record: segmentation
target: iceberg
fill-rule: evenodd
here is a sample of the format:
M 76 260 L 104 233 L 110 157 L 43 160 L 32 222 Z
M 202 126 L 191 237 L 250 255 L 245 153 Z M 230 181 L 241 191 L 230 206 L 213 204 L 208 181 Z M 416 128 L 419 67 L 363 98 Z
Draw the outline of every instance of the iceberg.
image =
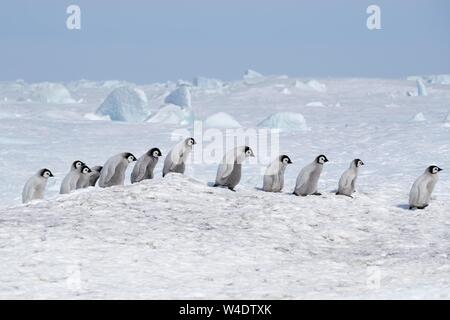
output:
M 165 99 L 165 103 L 175 105 L 184 108 L 190 108 L 191 106 L 191 95 L 190 91 L 186 85 L 182 85 L 170 93 Z
M 204 123 L 204 126 L 210 128 L 240 128 L 241 126 L 238 121 L 235 120 L 232 116 L 228 114 L 223 112 L 219 112 L 212 115 L 207 118 Z
M 180 108 L 179 106 L 172 104 L 165 104 L 154 114 L 149 116 L 146 120 L 146 122 L 151 123 L 160 123 L 176 125 L 191 125 L 194 121 L 194 116 L 192 108 Z
M 279 112 L 271 115 L 259 123 L 257 127 L 264 127 L 276 129 L 280 129 L 282 131 L 306 131 L 310 129 L 307 126 L 306 121 L 303 115 L 299 113 L 291 112 Z
M 30 85 L 31 93 L 31 100 L 35 102 L 58 104 L 77 103 L 72 97 L 68 89 L 63 85 L 59 83 L 41 82 L 43 83 L 38 83 Z
M 101 116 L 108 116 L 113 121 L 131 121 L 136 122 L 143 121 L 147 116 L 146 108 L 147 106 L 147 98 L 144 92 L 137 88 L 127 86 L 114 89 L 107 97 L 94 114 Z

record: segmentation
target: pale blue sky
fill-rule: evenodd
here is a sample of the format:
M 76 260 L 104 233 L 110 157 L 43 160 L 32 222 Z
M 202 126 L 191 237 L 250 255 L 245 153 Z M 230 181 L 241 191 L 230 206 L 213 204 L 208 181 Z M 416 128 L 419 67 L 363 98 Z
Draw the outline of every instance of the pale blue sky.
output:
M 250 68 L 266 74 L 285 74 L 293 76 L 318 76 L 401 77 L 412 74 L 450 73 L 450 0 L 387 0 L 383 1 L 349 0 L 314 0 L 309 1 L 291 0 L 226 0 L 156 0 L 152 1 L 124 0 L 71 0 L 15 0 L 0 2 L 0 80 L 24 79 L 28 81 L 65 81 L 83 78 L 96 80 L 119 79 L 141 83 L 181 79 L 189 80 L 198 75 L 221 78 L 227 80 L 240 78 L 244 70 Z M 79 32 L 66 30 L 66 6 L 77 3 L 82 9 L 82 28 Z M 370 31 L 366 28 L 366 7 L 374 3 L 381 7 L 382 30 Z

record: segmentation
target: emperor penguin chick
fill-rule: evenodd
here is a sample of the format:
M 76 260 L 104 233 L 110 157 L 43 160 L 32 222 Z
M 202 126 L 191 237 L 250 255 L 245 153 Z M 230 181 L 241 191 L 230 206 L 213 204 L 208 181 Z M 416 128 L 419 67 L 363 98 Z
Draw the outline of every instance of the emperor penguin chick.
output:
M 347 196 L 352 198 L 352 195 L 355 191 L 355 186 L 360 167 L 364 165 L 363 161 L 359 159 L 356 159 L 351 162 L 350 166 L 342 175 L 339 181 L 339 185 L 338 190 L 336 194 L 338 195 L 342 195 Z
M 325 155 L 319 155 L 314 161 L 302 169 L 299 174 L 297 178 L 296 185 L 295 189 L 293 193 L 298 196 L 317 195 L 321 195 L 317 190 L 318 185 L 318 181 L 322 172 L 324 163 L 329 162 Z
M 27 203 L 33 200 L 38 199 L 44 199 L 44 193 L 47 183 L 48 177 L 54 177 L 51 171 L 45 168 L 40 170 L 34 175 L 28 179 L 23 189 L 22 196 L 22 202 Z
M 135 183 L 147 179 L 153 179 L 154 175 L 153 171 L 159 159 L 162 155 L 161 151 L 157 148 L 153 148 L 139 158 L 136 163 L 131 174 L 131 183 Z
M 284 183 L 284 173 L 286 168 L 288 164 L 292 164 L 291 159 L 286 155 L 281 155 L 274 160 L 267 168 L 264 176 L 263 183 L 263 190 L 267 192 L 279 192 L 283 189 Z
M 102 169 L 100 173 L 99 181 L 98 182 L 100 187 L 104 188 L 119 185 L 124 185 L 125 177 L 125 173 L 128 166 L 130 162 L 136 161 L 136 157 L 132 154 L 127 152 L 125 152 L 116 155 L 107 160 Z
M 185 163 L 189 155 L 192 150 L 193 146 L 197 142 L 191 137 L 183 140 L 176 144 L 173 148 L 167 155 L 164 162 L 163 173 L 163 177 L 170 172 L 172 172 L 184 174 L 185 170 Z
M 241 172 L 242 162 L 248 157 L 254 157 L 254 154 L 250 147 L 246 146 L 240 146 L 229 151 L 224 157 L 220 165 L 219 165 L 214 186 L 219 186 L 228 187 L 231 191 L 235 191 L 234 189 L 236 185 L 240 182 L 241 176 Z
M 85 163 L 79 160 L 75 160 L 71 165 L 69 173 L 66 175 L 61 184 L 60 190 L 60 194 L 66 194 L 76 189 L 76 186 L 81 173 L 81 169 L 85 164 Z
M 94 172 L 87 166 L 83 166 L 81 169 L 81 173 L 76 185 L 76 189 L 88 188 L 87 187 L 91 185 L 89 185 L 89 181 L 91 176 Z
M 433 190 L 438 180 L 438 173 L 444 169 L 442 169 L 434 165 L 428 167 L 425 171 L 414 183 L 410 192 L 409 199 L 409 209 L 425 209 L 429 204 Z

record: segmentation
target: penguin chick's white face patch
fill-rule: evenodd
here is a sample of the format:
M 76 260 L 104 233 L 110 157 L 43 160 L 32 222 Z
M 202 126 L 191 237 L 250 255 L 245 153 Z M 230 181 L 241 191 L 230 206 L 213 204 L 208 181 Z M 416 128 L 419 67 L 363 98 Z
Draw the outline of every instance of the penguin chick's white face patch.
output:
M 356 166 L 359 167 L 363 166 L 364 164 L 362 160 L 357 159 L 356 162 Z
M 135 157 L 132 155 L 130 155 L 130 157 L 129 155 L 127 159 L 130 164 L 132 162 L 135 161 Z
M 45 170 L 42 175 L 45 179 L 46 178 L 53 177 L 52 173 L 50 171 L 46 170 Z
M 79 168 L 84 164 L 80 161 L 76 161 L 74 165 L 76 169 L 77 168 L 78 169 Z
M 91 171 L 88 167 L 84 167 L 82 171 L 83 174 L 86 174 L 90 172 Z
M 153 157 L 159 157 L 160 155 L 158 151 L 154 151 L 153 153 Z
M 288 156 L 283 156 L 282 159 L 282 163 L 285 164 L 291 164 L 292 162 Z
M 444 170 L 436 166 L 431 166 L 429 169 L 430 173 L 432 174 L 436 174 L 441 171 Z
M 193 138 L 189 138 L 188 143 L 187 142 L 188 146 L 191 146 L 197 143 L 195 141 Z
M 319 155 L 318 162 L 319 164 L 323 164 L 327 162 L 328 162 L 328 160 L 325 156 L 321 155 L 320 157 Z
M 246 147 L 246 149 L 245 153 L 246 157 L 254 157 L 254 154 L 251 148 L 250 147 Z

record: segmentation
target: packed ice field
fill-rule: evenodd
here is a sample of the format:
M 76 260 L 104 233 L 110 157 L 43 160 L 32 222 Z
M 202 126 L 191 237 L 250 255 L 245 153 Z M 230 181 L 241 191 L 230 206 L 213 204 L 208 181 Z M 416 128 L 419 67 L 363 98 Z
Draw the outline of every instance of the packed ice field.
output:
M 46 83 L 30 84 L 20 80 L 0 83 L 0 157 L 4 168 L 0 173 L 0 266 L 0 298 L 8 298 L 328 298 L 449 298 L 450 183 L 446 169 L 450 169 L 450 76 L 416 76 L 406 79 L 312 79 L 262 75 L 249 69 L 241 80 L 227 82 L 208 78 L 142 85 L 119 81 L 76 81 L 68 83 Z M 164 157 L 182 136 L 192 135 L 196 141 L 184 175 L 161 176 L 163 158 L 155 167 L 155 179 L 129 185 L 130 165 L 125 186 L 77 190 L 67 195 L 59 195 L 59 187 L 73 160 L 82 160 L 91 166 L 102 165 L 110 157 L 121 152 L 130 152 L 138 157 L 153 147 L 159 147 Z M 212 187 L 218 164 L 229 145 L 212 158 L 204 155 L 210 144 L 207 132 L 222 132 L 224 140 L 237 129 L 255 131 L 257 146 L 250 145 L 257 156 L 243 163 L 241 182 L 234 191 Z M 272 160 L 259 148 L 268 132 L 276 132 L 277 139 L 268 142 L 292 160 L 285 173 L 285 185 L 282 193 L 267 193 L 260 190 L 265 169 Z M 422 211 L 408 211 L 408 195 L 413 182 L 432 163 L 443 168 L 429 207 Z M 298 197 L 292 195 L 298 173 L 320 153 L 329 158 L 318 183 L 322 196 Z M 55 177 L 49 180 L 44 200 L 21 205 L 21 191 L 27 179 L 43 167 L 51 169 Z M 354 199 L 334 195 L 340 177 L 354 158 L 363 159 Z

